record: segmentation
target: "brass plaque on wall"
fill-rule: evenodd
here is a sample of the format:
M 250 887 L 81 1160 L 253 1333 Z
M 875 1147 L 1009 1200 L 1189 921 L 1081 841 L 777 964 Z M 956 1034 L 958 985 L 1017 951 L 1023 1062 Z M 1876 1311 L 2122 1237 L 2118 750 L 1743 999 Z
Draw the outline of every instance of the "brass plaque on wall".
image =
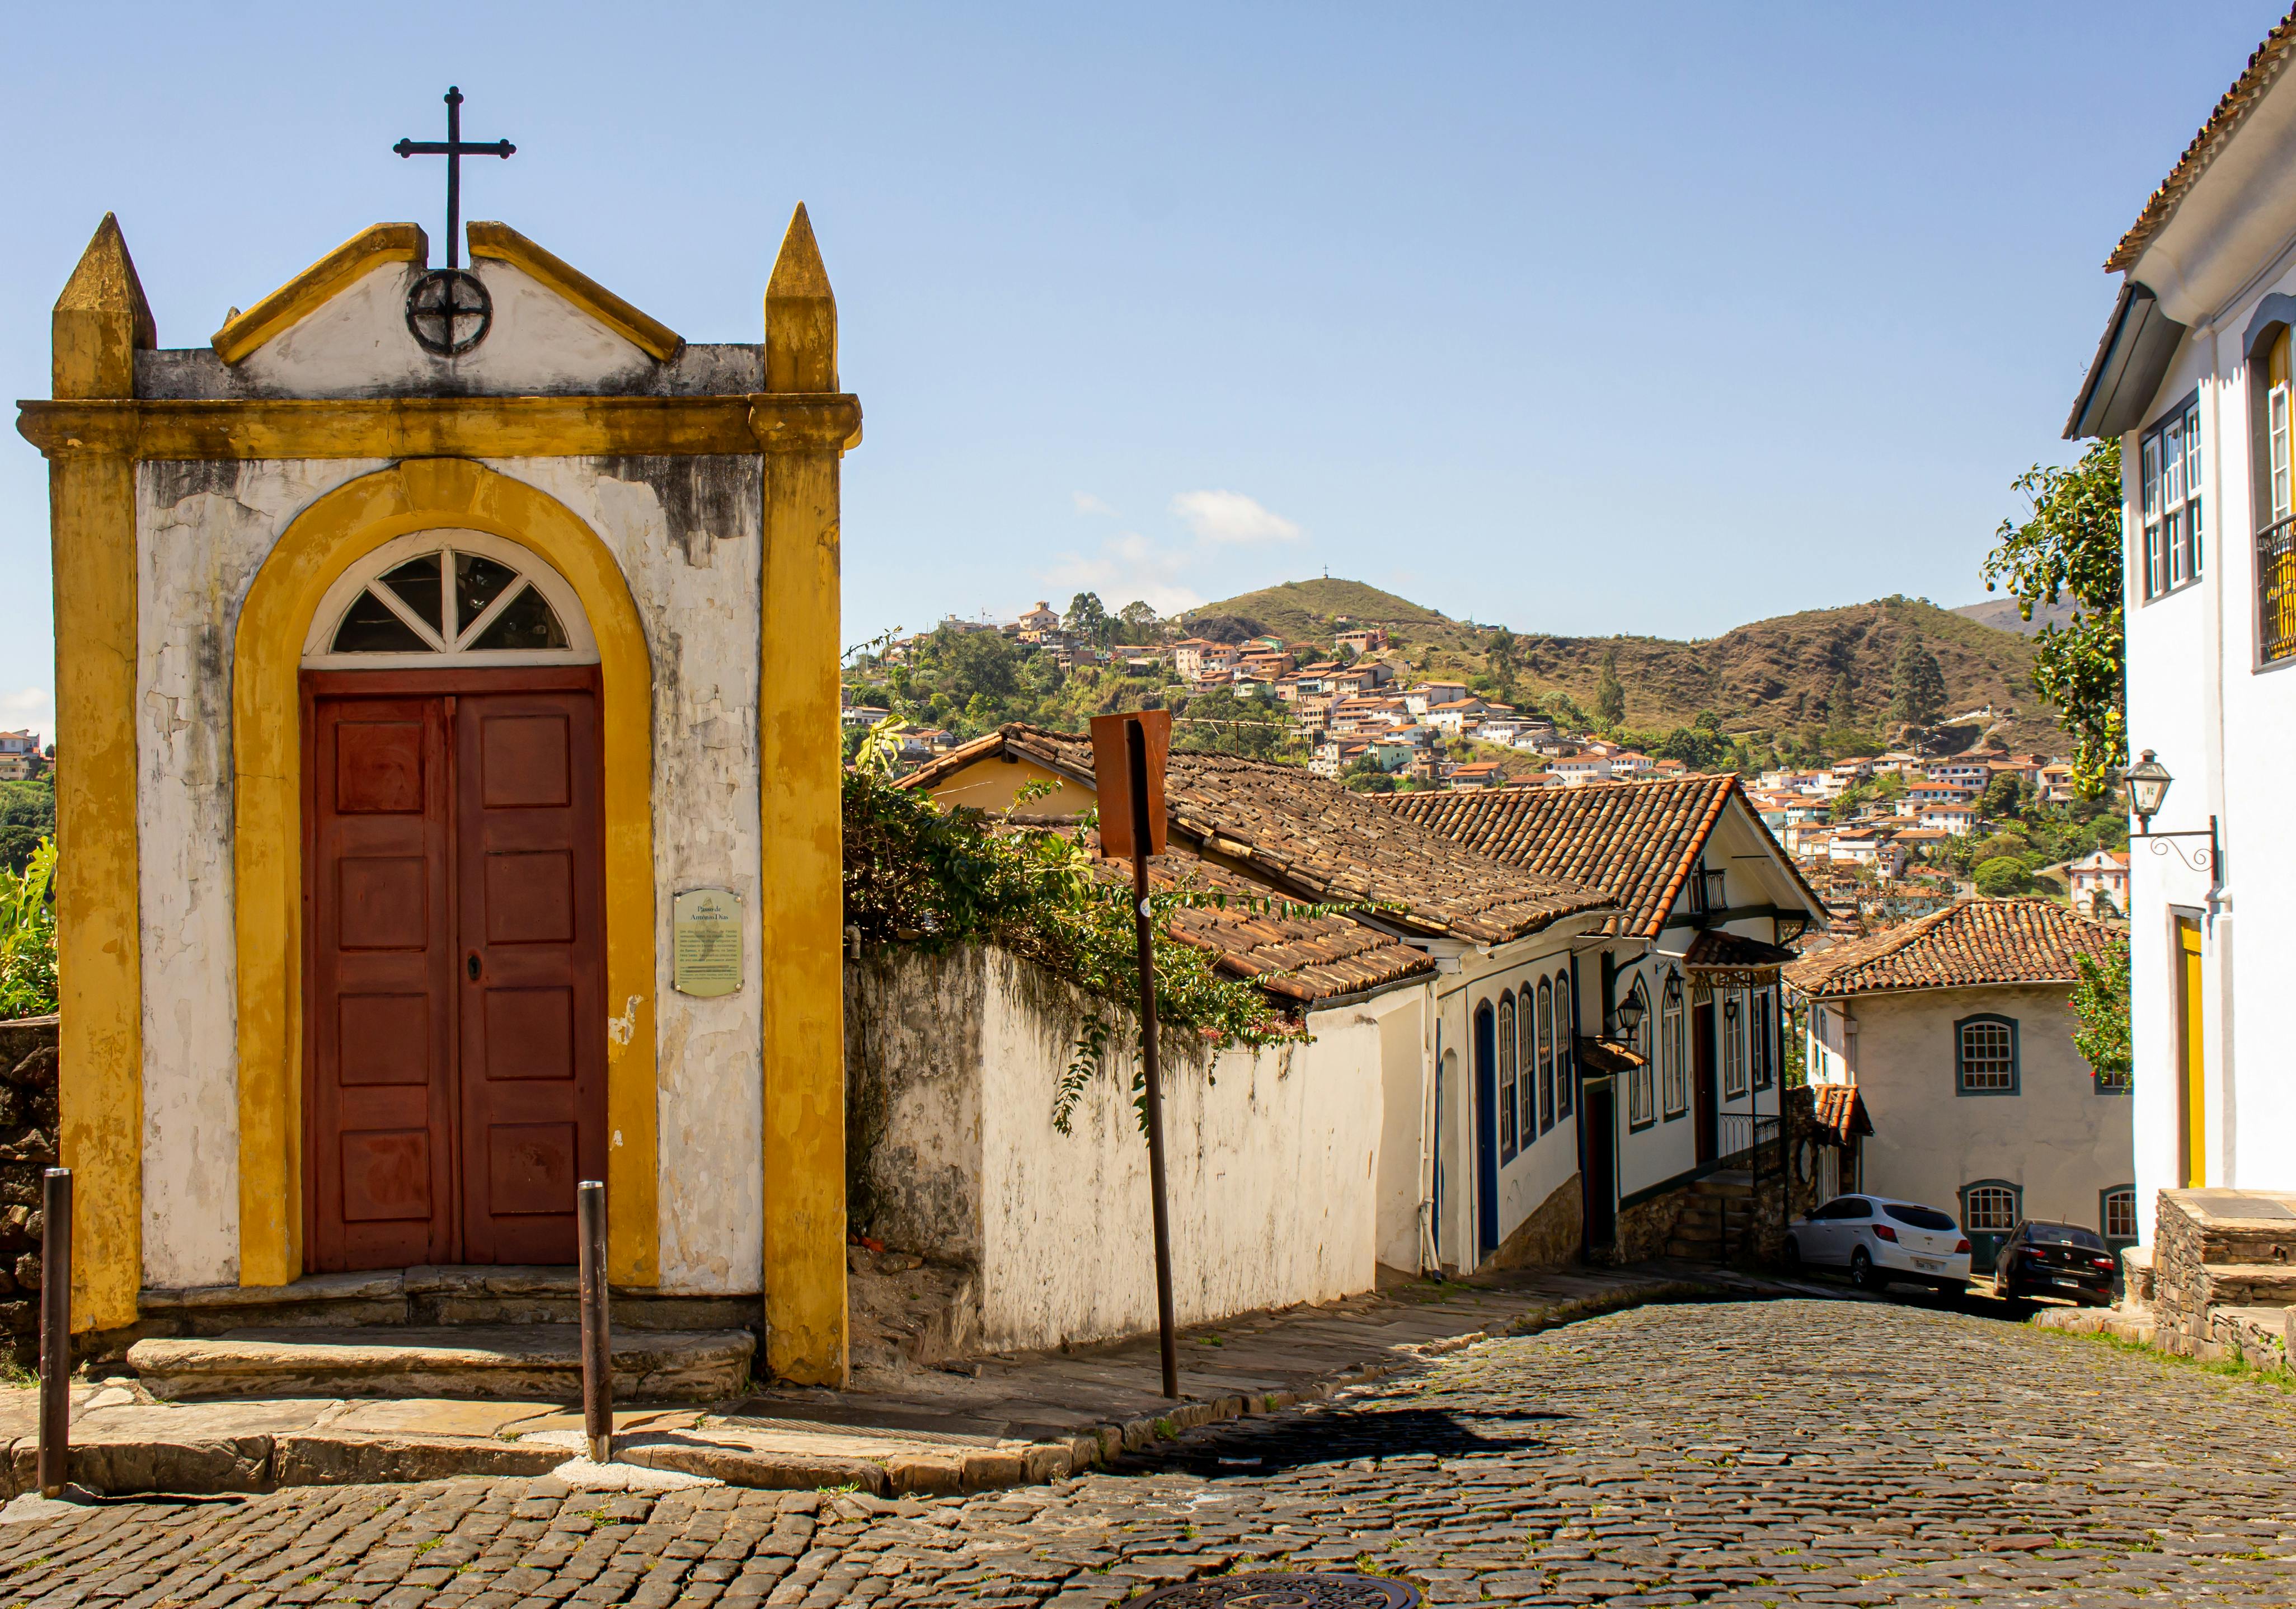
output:
M 742 981 L 742 914 L 739 898 L 727 890 L 693 890 L 676 894 L 673 903 L 673 987 L 677 992 L 701 997 L 720 997 L 737 992 Z

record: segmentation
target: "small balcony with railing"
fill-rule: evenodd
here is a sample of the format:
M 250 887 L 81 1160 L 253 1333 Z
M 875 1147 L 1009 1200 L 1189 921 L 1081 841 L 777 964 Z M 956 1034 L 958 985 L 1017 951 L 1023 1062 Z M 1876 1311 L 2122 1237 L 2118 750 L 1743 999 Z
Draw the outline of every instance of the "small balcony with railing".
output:
M 2257 571 L 2260 661 L 2267 665 L 2296 655 L 2296 513 L 2291 513 L 2265 527 L 2258 535 Z

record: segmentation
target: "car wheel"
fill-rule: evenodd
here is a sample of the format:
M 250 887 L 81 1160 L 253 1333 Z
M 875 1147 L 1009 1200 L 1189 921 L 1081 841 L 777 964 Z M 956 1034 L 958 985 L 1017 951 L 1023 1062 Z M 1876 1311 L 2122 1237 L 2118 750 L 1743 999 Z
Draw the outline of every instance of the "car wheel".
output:
M 1788 1235 L 1784 1241 L 1783 1251 L 1784 1262 L 1789 1269 L 1798 1272 L 1802 1268 L 1803 1260 L 1798 1241 L 1793 1235 Z
M 1874 1264 L 1867 1252 L 1862 1247 L 1854 1252 L 1851 1263 L 1851 1277 L 1853 1285 L 1861 1291 L 1878 1292 L 1886 1287 L 1886 1280 Z

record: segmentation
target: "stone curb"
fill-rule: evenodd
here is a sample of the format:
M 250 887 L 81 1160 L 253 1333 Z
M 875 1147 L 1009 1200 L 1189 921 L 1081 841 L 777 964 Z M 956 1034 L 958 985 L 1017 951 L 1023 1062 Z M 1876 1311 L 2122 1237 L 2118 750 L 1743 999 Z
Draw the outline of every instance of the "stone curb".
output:
M 636 1433 L 617 1439 L 617 1461 L 765 1490 L 849 1489 L 880 1500 L 960 1494 L 1049 1482 L 1147 1449 L 1201 1426 L 1316 1402 L 1493 1338 L 1490 1330 L 1480 1330 L 1399 1348 L 1396 1359 L 1356 1364 L 1300 1389 L 1176 1403 L 1168 1413 L 1104 1424 L 1069 1438 L 997 1448 L 896 1452 L 879 1457 L 782 1453 L 708 1438 L 706 1433 Z M 464 1477 L 538 1476 L 569 1461 L 567 1448 L 539 1442 L 409 1434 L 357 1435 L 300 1431 L 166 1440 L 89 1441 L 73 1447 L 70 1478 L 96 1493 L 260 1493 L 285 1487 L 387 1484 Z M 1635 1284 L 1565 1301 L 1537 1303 L 1511 1320 L 1504 1335 L 1525 1335 L 1633 1307 L 1663 1302 L 1745 1300 L 1775 1293 L 1675 1279 Z M 34 1488 L 36 1442 L 26 1436 L 10 1449 L 3 1483 L 10 1498 Z

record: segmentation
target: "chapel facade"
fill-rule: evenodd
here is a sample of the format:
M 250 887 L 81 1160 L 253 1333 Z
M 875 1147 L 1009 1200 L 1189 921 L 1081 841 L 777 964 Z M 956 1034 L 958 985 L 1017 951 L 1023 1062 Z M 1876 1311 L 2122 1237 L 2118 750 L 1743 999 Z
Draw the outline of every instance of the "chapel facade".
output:
M 433 267 L 422 229 L 375 226 L 226 321 L 205 347 L 162 349 L 119 226 L 107 216 L 54 309 L 53 398 L 24 404 L 19 430 L 50 459 L 58 668 L 62 1153 L 78 1186 L 74 1327 L 127 1332 L 191 1292 L 257 1309 L 317 1282 L 384 1269 L 572 1264 L 576 1181 L 607 1181 L 610 1274 L 618 1296 L 763 1313 L 762 1373 L 836 1385 L 846 1375 L 838 708 L 840 459 L 859 439 L 859 403 L 838 388 L 836 307 L 804 209 L 797 209 L 767 287 L 761 341 L 694 344 L 502 223 L 468 226 L 468 267 Z

